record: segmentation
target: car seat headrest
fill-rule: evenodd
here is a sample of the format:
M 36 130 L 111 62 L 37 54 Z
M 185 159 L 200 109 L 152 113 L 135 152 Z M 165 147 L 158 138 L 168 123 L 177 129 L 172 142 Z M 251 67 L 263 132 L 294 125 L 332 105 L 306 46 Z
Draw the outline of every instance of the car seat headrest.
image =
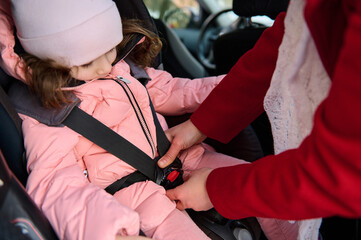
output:
M 278 14 L 283 11 L 286 11 L 288 6 L 289 0 L 234 0 L 233 3 L 233 10 L 238 16 L 247 17 L 255 16 L 260 15 L 265 15 L 273 19 L 275 19 Z
M 118 10 L 122 19 L 136 19 L 140 20 L 144 23 L 146 28 L 151 31 L 158 35 L 158 32 L 155 24 L 146 6 L 143 1 L 144 0 L 114 0 L 118 8 Z M 160 53 L 152 63 L 152 67 L 153 67 L 157 68 L 161 63 L 162 61 Z

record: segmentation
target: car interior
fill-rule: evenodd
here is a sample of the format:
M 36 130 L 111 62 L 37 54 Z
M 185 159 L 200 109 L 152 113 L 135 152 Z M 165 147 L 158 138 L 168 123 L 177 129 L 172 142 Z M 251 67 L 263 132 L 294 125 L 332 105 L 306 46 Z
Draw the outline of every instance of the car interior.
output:
M 193 7 L 170 8 L 158 14 L 153 14 L 152 1 L 140 0 L 115 0 L 122 18 L 138 18 L 148 23 L 147 27 L 158 34 L 162 39 L 164 47 L 152 67 L 164 69 L 176 77 L 194 78 L 215 75 L 226 74 L 240 57 L 252 47 L 265 29 L 272 25 L 256 21 L 254 17 L 259 16 L 267 16 L 271 23 L 280 11 L 286 11 L 289 0 L 235 0 L 223 9 L 214 8 L 203 0 L 196 1 L 199 13 L 195 15 Z M 17 80 L 10 76 L 0 68 L 0 133 L 0 229 L 6 229 L 0 231 L 0 239 L 58 239 L 49 222 L 27 194 L 25 188 L 27 178 L 26 163 L 26 156 L 22 138 L 21 121 L 14 108 L 8 96 L 8 92 L 13 82 Z M 232 220 L 226 219 L 213 210 L 199 213 L 192 211 L 187 212 L 196 223 L 211 239 L 238 240 L 262 240 L 266 239 L 255 218 Z M 254 161 L 263 156 L 273 153 L 272 135 L 266 114 L 262 114 L 244 131 L 254 131 L 259 141 L 259 146 L 262 150 L 262 155 L 252 154 L 245 156 L 239 154 L 239 143 L 244 136 L 240 134 L 226 145 L 208 138 L 206 142 L 213 146 L 217 151 L 250 161 Z M 334 217 L 323 220 L 320 232 L 323 239 L 361 239 L 359 220 Z M 175 125 L 187 119 L 189 114 L 182 116 L 168 116 L 167 121 L 170 127 Z M 177 28 L 173 20 L 185 16 L 187 20 L 183 28 Z M 14 48 L 17 53 L 23 51 L 18 40 Z M 164 7 L 170 6 L 169 1 L 161 1 Z M 343 237 L 337 238 L 341 232 Z

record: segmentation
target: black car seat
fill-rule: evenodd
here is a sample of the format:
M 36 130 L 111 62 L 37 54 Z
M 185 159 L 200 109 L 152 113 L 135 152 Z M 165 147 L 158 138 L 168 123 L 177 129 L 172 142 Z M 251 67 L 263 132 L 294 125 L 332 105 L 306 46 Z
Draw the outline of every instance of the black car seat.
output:
M 238 24 L 236 24 L 226 32 L 223 32 L 215 41 L 213 47 L 216 70 L 216 74 L 220 74 L 227 73 L 230 69 L 244 53 L 251 49 L 254 45 L 267 26 L 266 26 L 251 22 L 251 16 L 265 15 L 273 19 L 281 12 L 287 9 L 289 0 L 234 0 L 232 9 L 234 13 L 239 15 Z
M 2 70 L 0 70 L 0 76 L 2 91 L 0 93 L 2 102 L 0 108 L 0 119 L 2 120 L 0 141 L 1 149 L 5 156 L 1 166 L 6 170 L 9 165 L 12 178 L 3 178 L 11 183 L 13 178 L 16 179 L 14 175 L 20 180 L 21 184 L 17 182 L 17 188 L 21 194 L 19 195 L 13 195 L 15 199 L 11 202 L 7 201 L 7 205 L 16 210 L 23 209 L 28 209 L 28 211 L 19 211 L 22 215 L 27 216 L 32 213 L 37 216 L 36 212 L 39 213 L 39 219 L 36 216 L 31 226 L 35 229 L 44 229 L 44 235 L 50 231 L 48 239 L 57 239 L 49 223 L 43 219 L 45 219 L 41 212 L 36 207 L 26 193 L 23 187 L 26 183 L 27 178 L 26 165 L 23 142 L 20 124 L 21 122 L 7 98 L 6 92 L 13 81 L 19 81 L 8 75 Z M 190 213 L 205 232 L 213 239 L 235 239 L 233 232 L 234 229 L 238 229 L 242 233 L 246 230 L 252 235 L 252 239 L 258 239 L 260 235 L 260 227 L 255 219 L 244 219 L 237 221 L 230 221 L 222 217 L 214 211 L 210 211 L 203 215 L 192 212 Z M 148 28 L 157 33 L 154 23 L 151 19 L 143 1 L 139 0 L 123 0 L 121 1 L 115 1 L 118 6 L 120 13 L 123 18 L 135 18 L 142 19 L 146 22 L 149 22 Z M 153 64 L 153 67 L 161 67 L 162 57 L 160 54 Z M 19 54 L 23 51 L 17 40 L 15 47 L 15 51 Z M 28 199 L 24 201 L 16 201 L 17 198 Z M 12 192 L 6 192 L 1 196 L 6 196 Z M 5 212 L 3 208 L 1 212 Z M 29 239 L 37 239 L 31 237 Z M 39 224 L 38 228 L 35 225 Z
M 0 68 L 0 133 L 0 204 L 0 239 L 27 239 L 36 240 L 45 239 L 54 240 L 58 238 L 51 226 L 49 222 L 44 215 L 38 208 L 27 193 L 24 187 L 27 179 L 26 164 L 26 160 L 23 142 L 21 126 L 21 120 L 15 111 L 5 92 L 11 81 L 15 81 L 15 79 L 9 76 Z
M 9 76 L 0 68 L 0 123 L 1 121 L 0 128 L 1 135 L 0 140 L 0 148 L 11 170 L 16 176 L 21 183 L 25 186 L 26 180 L 28 175 L 26 171 L 26 165 L 25 152 L 23 142 L 21 127 L 21 121 L 19 117 L 15 111 L 5 93 L 9 84 L 9 82 L 13 80 L 13 78 Z
M 45 239 L 54 240 L 58 239 L 58 238 L 47 219 L 44 215 L 38 208 L 30 197 L 26 192 L 22 184 L 18 180 L 11 170 L 8 167 L 7 162 L 9 162 L 2 153 L 0 148 L 0 230 L 0 239 L 12 240 L 12 239 L 16 240 L 20 239 L 35 240 Z

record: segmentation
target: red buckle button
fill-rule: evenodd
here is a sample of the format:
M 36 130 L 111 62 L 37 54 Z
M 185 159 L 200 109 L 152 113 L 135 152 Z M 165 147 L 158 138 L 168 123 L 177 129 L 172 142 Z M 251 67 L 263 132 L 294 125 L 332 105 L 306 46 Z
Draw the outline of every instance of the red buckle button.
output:
M 173 171 L 167 176 L 167 181 L 168 179 L 171 183 L 172 182 L 177 179 L 178 175 L 179 177 L 179 172 L 175 170 Z

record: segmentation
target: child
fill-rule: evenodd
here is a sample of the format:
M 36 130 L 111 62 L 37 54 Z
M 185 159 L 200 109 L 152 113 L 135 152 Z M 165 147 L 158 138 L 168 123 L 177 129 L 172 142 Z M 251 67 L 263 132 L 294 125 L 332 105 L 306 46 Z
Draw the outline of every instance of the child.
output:
M 223 76 L 192 80 L 172 77 L 169 73 L 148 67 L 153 57 L 157 55 L 161 46 L 159 39 L 133 21 L 123 20 L 123 26 L 115 3 L 110 0 L 52 0 L 12 0 L 12 12 L 20 42 L 29 55 L 24 57 L 25 65 L 26 81 L 34 92 L 50 110 L 69 103 L 69 92 L 73 92 L 81 101 L 80 108 L 125 138 L 152 158 L 157 156 L 155 127 L 149 103 L 148 92 L 163 128 L 167 126 L 161 114 L 175 115 L 194 111 L 214 87 L 219 83 Z M 166 197 L 164 188 L 151 181 L 138 182 L 120 190 L 112 196 L 103 190 L 115 181 L 135 171 L 133 167 L 109 153 L 67 127 L 53 127 L 45 125 L 26 115 L 21 115 L 23 122 L 24 141 L 27 154 L 29 175 L 27 186 L 27 191 L 45 214 L 61 239 L 113 239 L 117 236 L 137 236 L 140 228 L 147 236 L 157 239 L 209 239 L 206 235 L 196 226 L 186 213 L 176 209 L 175 204 Z M 203 167 L 213 168 L 238 164 L 245 162 L 234 158 L 206 150 L 203 144 L 199 144 L 180 154 L 185 177 L 193 170 Z M 128 55 L 137 65 L 145 68 L 151 80 L 145 87 L 131 75 L 129 65 L 122 59 L 116 62 L 117 50 L 132 40 L 133 33 L 140 33 L 146 35 Z M 143 129 L 128 98 L 120 84 L 126 85 L 128 93 L 132 94 L 144 118 Z M 295 225 L 289 224 L 288 236 L 297 236 Z M 262 221 L 264 230 L 271 229 L 269 224 L 275 221 L 271 219 Z M 124 82 L 120 83 L 117 76 L 121 76 Z M 273 239 L 280 239 L 275 234 Z

